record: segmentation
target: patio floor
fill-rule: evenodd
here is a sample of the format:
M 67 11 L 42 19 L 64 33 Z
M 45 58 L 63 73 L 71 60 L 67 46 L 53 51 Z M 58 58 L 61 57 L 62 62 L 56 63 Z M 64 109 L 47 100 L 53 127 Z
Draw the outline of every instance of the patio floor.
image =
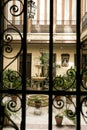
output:
M 48 116 L 49 112 L 48 105 L 45 106 L 40 108 L 41 109 L 35 109 L 35 107 L 30 106 L 27 102 L 26 109 L 26 130 L 48 130 L 48 126 L 49 118 Z M 56 126 L 55 115 L 59 113 L 57 112 L 60 112 L 60 108 L 59 110 L 53 107 L 53 113 L 51 114 L 53 114 L 52 118 L 53 116 L 52 121 L 52 130 L 76 130 L 76 127 L 74 123 L 65 116 L 64 116 L 62 125 L 63 126 L 59 127 Z M 20 129 L 21 119 L 21 109 L 18 113 L 11 116 L 12 120 L 19 126 Z M 87 129 L 87 125 L 81 116 L 81 130 L 83 130 Z M 84 109 L 84 113 L 87 113 L 87 108 L 84 104 L 83 109 Z M 74 111 L 75 107 L 74 108 L 72 104 L 69 104 L 69 108 L 73 108 L 71 110 L 73 109 Z M 5 128 L 2 130 L 15 130 L 12 128 Z M 66 108 L 66 106 L 65 104 L 63 108 L 67 109 Z M 75 100 L 73 97 L 73 101 L 75 102 Z M 65 102 L 65 97 L 64 100 Z M 19 102 L 18 103 L 19 105 Z
M 33 107 L 27 107 L 26 116 L 26 130 L 48 130 L 48 107 L 42 107 L 41 110 L 41 114 L 39 115 L 34 114 L 35 108 Z M 52 130 L 76 130 L 76 126 L 72 124 L 72 123 L 69 119 L 68 120 L 65 116 L 63 120 L 63 125 L 61 127 L 57 127 L 56 125 L 55 118 L 53 118 L 53 120 L 52 123 L 53 121 Z M 84 121 L 83 119 L 82 122 L 81 130 L 85 130 L 87 127 L 87 126 Z M 5 128 L 2 130 L 15 130 L 12 128 Z M 17 124 L 19 125 L 19 120 L 15 118 L 16 119 L 14 119 Z M 54 109 L 53 115 L 55 115 L 55 111 Z

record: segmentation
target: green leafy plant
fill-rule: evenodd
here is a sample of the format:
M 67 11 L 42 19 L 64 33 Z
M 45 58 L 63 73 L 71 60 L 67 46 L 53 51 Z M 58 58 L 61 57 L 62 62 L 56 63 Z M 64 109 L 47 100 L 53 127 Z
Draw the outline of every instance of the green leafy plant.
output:
M 3 89 L 12 89 L 21 90 L 22 88 L 22 79 L 21 74 L 14 70 L 8 69 L 4 71 L 3 74 Z M 26 86 L 29 87 L 30 87 L 30 81 L 27 77 L 26 79 Z
M 71 111 L 73 110 L 67 109 L 65 111 L 65 115 L 68 119 L 72 121 L 75 126 L 76 122 L 75 112 Z
M 20 90 L 22 87 L 22 80 L 20 74 L 16 71 L 10 70 L 12 69 L 8 69 L 4 71 L 3 74 L 3 88 L 6 89 L 13 89 Z
M 55 119 L 57 124 L 57 126 L 61 126 L 62 124 L 63 118 L 64 116 L 68 118 L 70 120 L 71 120 L 74 125 L 76 124 L 76 122 L 75 111 L 74 113 L 71 109 L 67 108 L 62 108 L 62 111 L 61 109 L 59 113 L 55 115 Z
M 57 75 L 53 80 L 53 89 L 54 91 L 59 90 L 68 90 L 73 91 L 71 90 L 76 89 L 76 75 L 75 71 L 76 73 L 75 69 L 71 68 L 67 70 L 66 74 L 62 75 L 64 76 L 58 75 L 60 76 Z

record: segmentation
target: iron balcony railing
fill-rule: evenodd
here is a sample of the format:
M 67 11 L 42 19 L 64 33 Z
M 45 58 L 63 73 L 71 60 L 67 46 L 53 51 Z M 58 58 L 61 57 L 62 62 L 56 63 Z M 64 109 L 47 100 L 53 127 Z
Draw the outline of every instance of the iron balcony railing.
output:
M 86 11 L 82 19 L 82 31 L 84 31 L 87 27 L 87 13 Z
M 56 22 L 55 33 L 76 33 L 76 21 L 74 20 L 57 20 Z M 49 33 L 49 20 L 33 20 L 32 24 L 31 33 Z M 20 32 L 23 32 L 22 28 L 23 24 L 23 23 L 22 19 L 20 22 L 20 20 L 16 20 L 14 21 L 10 20 L 10 23 L 14 23 L 17 28 L 19 28 Z M 9 27 L 7 28 L 11 27 L 11 24 L 6 25 Z
M 56 20 L 56 25 L 76 25 L 76 20 Z M 33 20 L 32 23 L 32 25 L 38 25 L 36 24 L 43 25 L 49 25 L 50 23 L 50 21 L 48 20 Z M 23 25 L 23 20 L 13 20 L 9 19 L 9 21 L 8 26 L 10 23 L 14 23 L 14 25 Z

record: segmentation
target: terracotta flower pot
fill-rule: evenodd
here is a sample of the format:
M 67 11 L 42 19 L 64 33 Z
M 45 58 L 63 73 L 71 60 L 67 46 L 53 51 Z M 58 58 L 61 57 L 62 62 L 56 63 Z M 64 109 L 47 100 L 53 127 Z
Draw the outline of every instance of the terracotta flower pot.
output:
M 56 124 L 57 126 L 61 126 L 62 125 L 63 117 L 64 116 L 55 116 Z
M 5 115 L 4 120 L 4 125 L 8 125 L 9 124 L 9 120 Z
M 61 97 L 62 96 L 55 96 L 55 101 L 60 101 Z
M 11 97 L 12 101 L 17 102 L 17 96 L 13 95 L 15 96 L 12 95 Z
M 41 106 L 41 101 L 35 101 L 35 106 L 36 108 L 40 108 Z

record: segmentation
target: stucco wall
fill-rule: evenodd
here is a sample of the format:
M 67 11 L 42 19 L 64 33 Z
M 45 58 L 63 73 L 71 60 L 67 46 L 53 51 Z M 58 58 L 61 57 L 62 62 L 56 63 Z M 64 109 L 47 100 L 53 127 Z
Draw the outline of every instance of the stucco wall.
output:
M 20 51 L 21 45 L 19 44 L 20 45 L 17 44 L 13 45 L 15 44 L 10 44 L 12 45 L 8 47 L 10 47 L 9 50 L 9 54 L 7 50 L 6 52 L 7 49 L 5 47 L 4 51 L 3 56 L 4 54 L 3 63 L 3 67 L 5 68 L 6 66 L 7 70 L 9 68 L 13 70 L 18 70 L 18 63 L 19 57 L 17 55 Z M 11 50 L 11 51 L 10 52 L 10 50 Z M 8 67 L 7 68 L 7 66 L 8 66 Z
M 76 52 L 75 45 L 68 46 L 70 45 L 66 46 L 68 45 L 62 45 L 62 46 L 55 44 L 57 45 L 54 45 L 53 49 L 53 53 L 57 54 L 56 55 L 56 64 L 61 66 L 60 68 L 56 68 L 56 72 L 58 72 L 55 74 L 60 75 L 61 73 L 61 75 L 67 72 L 65 71 L 70 68 L 72 67 L 70 66 L 74 67 L 74 54 L 76 54 Z M 37 67 L 35 65 L 40 63 L 39 59 L 38 58 L 40 55 L 40 49 L 43 49 L 43 52 L 47 53 L 48 52 L 48 48 L 49 48 L 46 44 L 44 45 L 39 44 L 41 45 L 31 45 L 27 46 L 31 49 L 28 49 L 28 53 L 32 53 L 32 76 L 36 76 L 35 75 L 38 71 Z M 64 54 L 62 53 L 66 53 L 70 54 L 69 65 L 68 67 L 62 67 L 61 65 L 61 54 Z
M 60 75 L 61 73 L 61 75 L 65 73 L 67 69 L 74 66 L 74 59 L 75 49 L 75 45 L 72 45 L 70 46 L 66 44 L 62 45 L 55 44 L 53 48 L 53 53 L 57 54 L 56 55 L 56 64 L 61 66 L 59 67 L 61 68 L 56 68 L 56 75 Z M 31 53 L 32 55 L 32 59 L 31 63 L 32 65 L 31 72 L 31 76 L 35 76 L 38 72 L 38 70 L 36 66 L 38 64 L 40 64 L 39 58 L 40 54 L 40 50 L 43 49 L 43 52 L 48 53 L 48 47 L 49 49 L 48 45 L 44 44 L 45 45 L 41 44 L 43 45 L 40 44 L 36 45 L 37 44 L 31 45 L 31 44 L 29 45 L 28 43 L 28 46 L 27 53 Z M 61 64 L 61 54 L 64 54 L 62 53 L 66 53 L 70 54 L 69 65 L 68 67 L 62 67 Z M 11 57 L 16 55 L 17 53 L 15 52 L 18 52 L 20 47 L 20 45 L 16 45 L 18 44 L 14 45 L 13 46 L 12 45 L 13 49 L 12 53 L 5 53 L 5 55 L 11 58 Z M 18 70 L 19 69 L 18 65 L 19 67 L 19 57 L 8 67 L 14 70 Z M 8 65 L 8 64 L 15 58 L 11 59 L 4 58 L 4 67 Z

